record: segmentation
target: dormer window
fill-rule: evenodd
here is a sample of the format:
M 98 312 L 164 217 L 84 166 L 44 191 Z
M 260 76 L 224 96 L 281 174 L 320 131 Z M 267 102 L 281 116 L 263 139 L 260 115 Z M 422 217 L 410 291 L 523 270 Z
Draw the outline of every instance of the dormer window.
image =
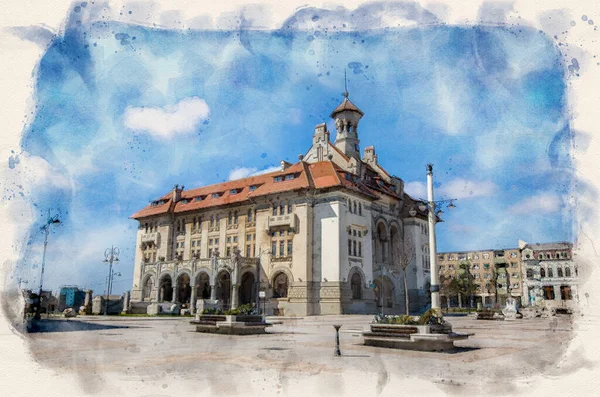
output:
M 152 204 L 150 205 L 154 207 L 158 205 L 158 201 L 154 201 L 151 203 Z
M 212 193 L 211 197 L 217 199 L 215 198 L 219 198 L 221 195 L 221 193 Z
M 274 178 L 274 182 L 279 182 L 283 181 L 283 177 L 281 176 L 277 176 L 275 177 Z
M 285 176 L 285 180 L 292 180 L 296 177 L 293 174 L 289 174 Z
M 187 204 L 189 202 L 188 199 L 183 199 L 181 200 L 182 204 Z
M 234 195 L 238 193 L 238 189 L 231 189 L 230 191 L 230 195 Z
M 258 186 L 256 185 L 251 185 L 249 188 L 250 191 L 254 191 L 256 190 Z
M 199 196 L 195 198 L 195 201 L 198 202 L 202 200 L 202 197 Z

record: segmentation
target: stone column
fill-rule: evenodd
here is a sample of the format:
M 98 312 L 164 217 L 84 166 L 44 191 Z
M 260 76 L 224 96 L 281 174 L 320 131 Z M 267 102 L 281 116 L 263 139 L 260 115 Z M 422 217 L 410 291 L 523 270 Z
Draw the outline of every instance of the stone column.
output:
M 211 284 L 211 295 L 210 299 L 213 301 L 217 299 L 216 292 L 216 282 L 215 284 Z
M 238 306 L 238 285 L 236 284 L 232 284 L 231 293 L 231 309 L 236 309 Z
M 174 286 L 172 288 L 172 298 L 171 302 L 174 303 L 178 302 L 177 301 L 177 288 L 178 287 Z
M 193 284 L 191 286 L 191 291 L 190 306 L 191 314 L 194 314 L 196 310 L 196 305 L 197 295 L 196 286 L 197 285 Z
M 123 306 L 122 313 L 126 314 L 130 312 L 129 308 L 130 302 L 130 290 L 126 291 L 123 302 Z
M 93 291 L 91 290 L 86 290 L 85 293 L 85 298 L 84 302 L 85 312 L 87 314 L 91 314 L 92 310 L 92 295 Z

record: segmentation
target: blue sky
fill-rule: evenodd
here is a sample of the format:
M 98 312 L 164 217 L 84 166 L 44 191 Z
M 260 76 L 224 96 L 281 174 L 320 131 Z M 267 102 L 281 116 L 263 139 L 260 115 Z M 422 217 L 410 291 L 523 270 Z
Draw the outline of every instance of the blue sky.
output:
M 446 25 L 350 32 L 321 28 L 315 19 L 312 29 L 304 31 L 186 31 L 162 30 L 107 21 L 90 24 L 68 24 L 64 35 L 55 39 L 39 63 L 35 84 L 36 111 L 23 133 L 22 152 L 15 154 L 15 170 L 27 162 L 36 165 L 30 198 L 42 223 L 49 208 L 64 221 L 50 236 L 45 285 L 54 288 L 66 283 L 89 286 L 101 294 L 107 269 L 102 262 L 104 249 L 114 244 L 122 249 L 114 293 L 131 288 L 137 223 L 127 217 L 179 183 L 189 188 L 224 181 L 277 166 L 282 159 L 294 161 L 309 148 L 315 125 L 325 121 L 334 129 L 328 114 L 341 102 L 346 68 L 351 100 L 365 113 L 359 129 L 361 148 L 374 144 L 381 165 L 405 181 L 407 192 L 424 197 L 425 165 L 434 163 L 437 198 L 457 198 L 456 209 L 445 211 L 444 222 L 438 226 L 438 251 L 515 247 L 519 238 L 531 242 L 571 240 L 572 216 L 564 201 L 573 175 L 569 152 L 571 134 L 566 113 L 565 78 L 559 52 L 547 36 L 536 30 L 520 27 L 455 27 Z M 37 280 L 43 236 L 33 228 L 23 254 L 23 277 Z

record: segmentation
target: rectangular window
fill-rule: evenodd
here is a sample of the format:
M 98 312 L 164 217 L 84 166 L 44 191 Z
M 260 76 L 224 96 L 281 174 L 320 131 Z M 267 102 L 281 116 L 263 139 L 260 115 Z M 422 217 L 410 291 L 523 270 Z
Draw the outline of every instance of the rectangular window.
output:
M 362 257 L 362 242 L 359 241 L 358 244 L 358 256 L 361 257 Z
M 279 243 L 279 253 L 281 257 L 285 256 L 285 244 L 283 240 L 282 239 Z
M 197 246 L 196 245 L 196 241 L 192 240 L 191 245 L 193 247 Z
M 251 245 L 248 244 L 246 247 L 246 257 L 251 257 Z
M 355 241 L 353 241 L 353 255 L 356 256 L 357 256 L 357 242 Z
M 272 241 L 271 251 L 271 255 L 275 257 L 276 255 L 276 241 Z
M 236 243 L 238 242 L 238 237 L 237 236 L 233 236 L 233 242 Z
M 485 263 L 484 266 L 485 269 L 487 269 L 491 266 L 490 265 L 489 263 Z
M 282 176 L 276 176 L 278 177 L 274 177 L 274 182 L 280 182 L 284 179 L 283 178 Z
M 215 238 L 215 245 L 218 245 L 219 243 L 219 238 Z
M 231 248 L 232 247 L 228 246 L 226 248 L 226 256 L 229 257 L 230 257 L 231 253 Z
M 228 236 L 227 239 L 227 243 L 231 243 L 231 236 Z
M 348 242 L 348 255 L 351 256 L 352 254 L 352 240 L 349 239 Z
M 293 246 L 293 244 L 292 240 L 288 240 L 287 245 L 287 254 L 288 256 L 292 256 Z
M 252 239 L 251 237 L 253 236 L 251 234 L 247 234 L 246 236 L 246 240 L 249 241 L 253 240 Z
M 564 300 L 571 300 L 572 298 L 571 292 L 571 288 L 568 286 L 562 286 L 560 287 L 561 299 Z

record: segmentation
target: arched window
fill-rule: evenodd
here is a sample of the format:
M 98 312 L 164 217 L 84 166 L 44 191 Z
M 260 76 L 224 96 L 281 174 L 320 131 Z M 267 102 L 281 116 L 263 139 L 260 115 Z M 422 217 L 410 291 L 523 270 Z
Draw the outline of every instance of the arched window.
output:
M 292 212 L 293 207 L 291 202 L 288 202 L 287 207 L 287 213 L 289 214 L 293 213 Z
M 353 203 L 353 213 L 355 213 L 356 215 L 357 211 L 357 203 L 355 200 Z
M 349 198 L 348 200 L 348 210 L 351 214 L 352 212 L 352 202 Z
M 540 276 L 542 277 L 546 277 L 546 273 L 544 268 L 540 268 Z
M 230 211 L 228 215 L 228 225 L 231 225 L 232 224 L 233 216 L 232 212 Z
M 532 269 L 528 269 L 527 268 L 526 273 L 527 278 L 533 278 L 534 274 L 533 276 L 533 271 Z
M 547 271 L 547 277 L 554 277 L 553 274 L 553 270 L 550 266 Z
M 362 279 L 359 273 L 354 273 L 351 278 L 352 299 L 362 299 Z
M 277 204 L 275 203 L 273 203 L 272 214 L 274 216 L 278 215 L 277 214 Z
M 563 271 L 562 267 L 558 267 L 557 270 L 557 277 L 563 277 Z
M 571 277 L 571 274 L 570 267 L 566 266 L 568 267 L 565 267 L 565 277 Z
M 282 200 L 280 203 L 279 210 L 279 215 L 284 215 L 285 213 L 285 204 Z
M 273 298 L 286 298 L 288 294 L 288 278 L 286 274 L 281 272 L 274 277 L 273 282 Z

